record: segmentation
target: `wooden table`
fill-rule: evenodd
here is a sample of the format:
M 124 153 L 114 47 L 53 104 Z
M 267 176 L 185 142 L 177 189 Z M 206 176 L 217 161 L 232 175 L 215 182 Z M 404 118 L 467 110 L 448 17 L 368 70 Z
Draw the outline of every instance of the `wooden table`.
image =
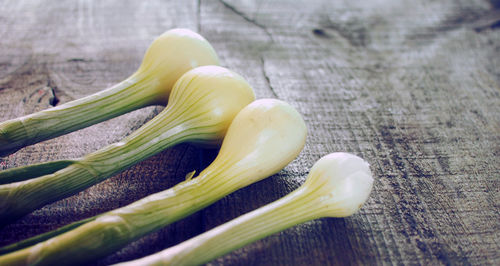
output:
M 124 79 L 137 69 L 145 50 L 156 36 L 171 28 L 184 27 L 196 30 L 212 43 L 225 66 L 243 75 L 255 89 L 258 98 L 277 98 L 288 102 L 303 115 L 309 130 L 307 144 L 298 158 L 276 175 L 229 195 L 213 205 L 156 233 L 147 236 L 95 263 L 100 265 L 138 258 L 173 245 L 283 196 L 300 185 L 314 162 L 322 156 L 335 151 L 347 151 L 358 155 L 370 162 L 376 181 L 371 197 L 359 213 L 344 219 L 328 218 L 312 221 L 271 236 L 213 261 L 210 265 L 251 265 L 406 264 L 410 265 L 445 264 L 500 265 L 500 1 L 259 1 L 159 1 L 3 1 L 0 6 L 0 121 L 10 119 L 50 107 L 51 90 L 62 103 L 99 91 Z M 74 196 L 49 205 L 0 230 L 0 246 L 59 227 L 73 221 L 119 207 L 182 181 L 189 171 L 204 169 L 217 153 L 181 143 L 111 178 Z M 0 160 L 0 169 L 57 159 L 78 157 L 123 138 L 158 113 L 162 107 L 149 107 L 88 128 L 25 148 Z

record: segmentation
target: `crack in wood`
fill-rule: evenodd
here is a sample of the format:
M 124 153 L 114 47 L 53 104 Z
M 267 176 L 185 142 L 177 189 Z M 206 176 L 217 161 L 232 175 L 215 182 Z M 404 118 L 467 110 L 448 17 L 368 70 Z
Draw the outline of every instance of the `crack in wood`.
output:
M 256 20 L 252 18 L 251 18 L 243 12 L 237 9 L 237 8 L 223 0 L 219 0 L 219 1 L 223 6 L 242 18 L 246 21 L 255 26 L 261 29 L 268 37 L 270 41 L 270 42 L 267 46 L 271 45 L 275 42 L 273 37 L 271 33 L 269 31 L 266 26 L 260 23 Z M 262 70 L 262 73 L 270 90 L 274 97 L 279 99 L 279 97 L 272 85 L 271 86 L 270 78 L 267 73 L 265 69 L 265 60 L 263 55 L 261 54 L 260 58 Z M 266 51 L 268 47 L 262 49 Z
M 333 31 L 337 33 L 342 37 L 348 41 L 352 46 L 367 46 L 370 42 L 370 38 L 369 31 L 362 20 L 356 19 L 352 19 L 344 23 L 340 23 L 332 21 L 329 16 L 325 16 L 320 23 L 320 28 L 313 29 L 313 32 L 316 36 L 329 39 L 333 37 L 327 30 Z
M 196 20 L 197 26 L 196 24 L 197 32 L 200 33 L 201 33 L 201 0 L 197 0 L 196 11 Z
M 244 13 L 232 5 L 223 0 L 219 0 L 220 3 L 225 7 L 242 18 L 246 21 L 256 26 L 264 31 L 271 41 L 271 42 L 275 42 L 274 41 L 272 34 L 269 31 L 266 26 L 260 23 L 254 19 L 249 17 Z
M 485 30 L 490 29 L 494 30 L 499 28 L 500 26 L 500 11 L 499 9 L 495 9 L 491 11 L 482 16 L 481 17 L 474 25 L 473 27 L 476 32 L 481 32 Z
M 56 94 L 57 87 L 58 86 L 54 85 L 49 73 L 47 73 L 47 86 L 49 89 L 48 91 L 50 95 L 49 96 L 49 104 L 52 106 L 56 106 L 59 102 L 60 101 Z
M 471 9 L 458 9 L 453 13 L 444 18 L 441 22 L 434 26 L 422 29 L 423 30 L 410 35 L 407 38 L 411 40 L 426 40 L 435 38 L 441 35 L 464 27 L 470 29 L 474 29 L 477 33 L 487 29 L 496 29 L 500 24 L 500 10 L 494 9 L 484 12 Z
M 26 104 L 30 101 L 36 105 L 40 104 L 48 94 L 48 103 L 52 106 L 56 106 L 60 101 L 56 94 L 57 88 L 50 76 L 50 72 L 46 63 L 39 64 L 35 59 L 31 58 L 18 68 L 2 83 L 2 87 L 0 90 L 7 88 L 20 88 L 25 91 L 26 89 L 25 96 L 21 98 L 21 101 Z M 73 58 L 69 60 L 78 61 L 82 61 L 85 59 L 77 58 Z M 12 79 L 16 76 L 22 78 Z
M 56 106 L 59 102 L 60 101 L 57 96 L 55 92 L 54 88 L 50 88 L 49 93 L 50 91 L 49 104 L 52 106 Z
M 84 58 L 71 58 L 66 61 L 71 62 L 89 62 L 92 60 L 88 60 Z
M 261 61 L 261 66 L 263 75 L 265 79 L 270 90 L 274 96 L 275 98 L 279 99 L 278 95 L 275 90 L 271 84 L 270 79 L 265 68 L 265 61 L 264 56 L 262 56 L 260 57 Z

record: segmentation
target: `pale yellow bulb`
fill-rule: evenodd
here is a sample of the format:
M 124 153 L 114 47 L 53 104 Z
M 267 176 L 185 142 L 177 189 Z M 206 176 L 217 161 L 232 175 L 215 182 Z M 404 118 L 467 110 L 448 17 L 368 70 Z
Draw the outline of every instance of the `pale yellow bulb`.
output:
M 304 192 L 310 197 L 314 197 L 318 199 L 318 209 L 322 210 L 319 216 L 343 217 L 350 216 L 360 209 L 363 204 L 367 199 L 372 189 L 373 183 L 373 178 L 368 163 L 359 157 L 348 153 L 338 152 L 324 156 L 314 164 L 303 186 Z
M 224 173 L 235 178 L 226 181 L 230 183 L 250 184 L 278 172 L 299 154 L 305 143 L 307 132 L 306 126 L 300 114 L 290 105 L 282 101 L 274 99 L 261 99 L 253 102 L 241 110 L 230 125 L 218 156 L 212 164 L 199 175 L 201 176 L 206 172 L 211 172 L 215 169 L 224 169 Z
M 217 66 L 202 66 L 191 70 L 185 73 L 175 84 L 170 97 L 169 102 L 165 112 L 172 116 L 179 114 L 185 123 L 180 124 L 177 130 L 181 131 L 190 132 L 197 137 L 190 142 L 202 144 L 220 144 L 224 138 L 227 130 L 234 117 L 246 106 L 255 100 L 255 95 L 253 90 L 243 77 L 236 73 L 225 68 Z
M 154 78 L 156 82 L 152 82 L 160 93 L 156 103 L 164 104 L 167 102 L 171 89 L 174 84 L 183 74 L 189 70 L 199 66 L 212 65 L 219 65 L 219 60 L 213 47 L 200 35 L 188 29 L 174 29 L 166 32 L 156 38 L 147 50 L 145 54 L 142 62 L 138 70 L 131 78 L 137 80 Z

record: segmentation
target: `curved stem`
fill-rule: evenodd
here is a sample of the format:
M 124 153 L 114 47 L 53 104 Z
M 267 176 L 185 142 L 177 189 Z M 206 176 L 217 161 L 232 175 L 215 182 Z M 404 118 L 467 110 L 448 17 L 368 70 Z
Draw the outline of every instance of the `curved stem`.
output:
M 36 244 L 71 230 L 88 222 L 95 220 L 99 215 L 94 216 L 74 222 L 48 232 L 20 241 L 0 248 L 0 255 L 16 251 Z
M 41 176 L 55 172 L 68 166 L 76 162 L 75 160 L 59 160 L 53 161 L 40 163 L 31 165 L 18 167 L 4 170 L 0 171 L 0 185 L 5 184 L 22 181 Z
M 99 258 L 118 250 L 132 241 L 161 228 L 209 205 L 240 187 L 231 185 L 214 186 L 212 182 L 204 182 L 205 179 L 224 179 L 229 177 L 209 173 L 199 177 L 185 181 L 172 188 L 149 196 L 124 207 L 111 211 L 100 216 L 96 219 L 49 240 L 15 252 L 0 256 L 0 265 L 36 264 L 41 265 L 71 265 L 76 262 L 83 263 Z
M 159 99 L 165 99 L 166 96 L 161 95 L 162 91 L 158 89 L 158 82 L 155 78 L 143 77 L 138 74 L 134 74 L 126 80 L 107 89 L 91 95 L 51 108 L 0 123 L 0 156 L 4 156 L 14 152 L 23 147 L 75 131 L 112 118 L 148 105 L 159 103 Z
M 197 265 L 208 262 L 231 251 L 241 247 L 272 234 L 281 231 L 298 224 L 320 217 L 318 210 L 318 203 L 315 197 L 308 196 L 300 187 L 299 189 L 280 199 L 270 204 L 248 213 L 182 243 L 152 255 L 136 260 L 120 264 L 121 266 L 130 265 Z

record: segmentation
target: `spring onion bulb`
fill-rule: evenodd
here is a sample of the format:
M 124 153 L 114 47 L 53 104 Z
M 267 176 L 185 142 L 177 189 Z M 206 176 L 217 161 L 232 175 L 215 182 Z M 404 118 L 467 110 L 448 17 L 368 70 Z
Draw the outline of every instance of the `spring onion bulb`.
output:
M 195 178 L 191 178 L 167 190 L 149 196 L 126 206 L 101 215 L 96 219 L 79 226 L 74 229 L 33 246 L 0 256 L 0 265 L 61 265 L 87 262 L 116 251 L 128 243 L 148 233 L 152 232 L 203 208 L 232 192 L 277 172 L 295 158 L 302 149 L 306 139 L 306 129 L 304 121 L 294 108 L 280 100 L 265 99 L 255 101 L 243 109 L 234 119 L 227 132 L 218 155 L 214 161 Z
M 0 185 L 0 224 L 4 224 L 32 211 L 44 205 L 74 194 L 111 176 L 169 147 L 182 142 L 188 142 L 206 145 L 219 145 L 224 137 L 228 127 L 236 114 L 255 99 L 254 91 L 247 82 L 239 75 L 227 69 L 216 66 L 202 66 L 188 71 L 178 80 L 173 89 L 167 107 L 155 117 L 140 128 L 124 139 L 85 156 L 62 164 L 63 168 L 53 173 L 20 182 Z M 58 161 L 54 161 L 56 169 L 61 165 Z M 51 162 L 44 164 L 50 166 Z
M 187 29 L 174 29 L 164 33 L 155 40 L 148 49 L 138 70 L 128 78 L 112 87 L 102 91 L 77 100 L 72 101 L 59 106 L 0 123 L 0 156 L 4 156 L 14 152 L 23 147 L 65 134 L 149 105 L 159 104 L 166 105 L 172 87 L 176 80 L 187 71 L 198 66 L 219 64 L 218 58 L 212 46 L 201 36 Z
M 309 220 L 324 217 L 345 217 L 354 214 L 367 199 L 372 188 L 373 179 L 367 163 L 359 157 L 346 153 L 332 153 L 320 159 L 312 168 L 304 184 L 296 190 L 279 200 L 246 214 L 175 246 L 144 258 L 120 264 L 121 266 L 132 265 L 195 265 L 207 262 L 238 248 L 274 233 Z

